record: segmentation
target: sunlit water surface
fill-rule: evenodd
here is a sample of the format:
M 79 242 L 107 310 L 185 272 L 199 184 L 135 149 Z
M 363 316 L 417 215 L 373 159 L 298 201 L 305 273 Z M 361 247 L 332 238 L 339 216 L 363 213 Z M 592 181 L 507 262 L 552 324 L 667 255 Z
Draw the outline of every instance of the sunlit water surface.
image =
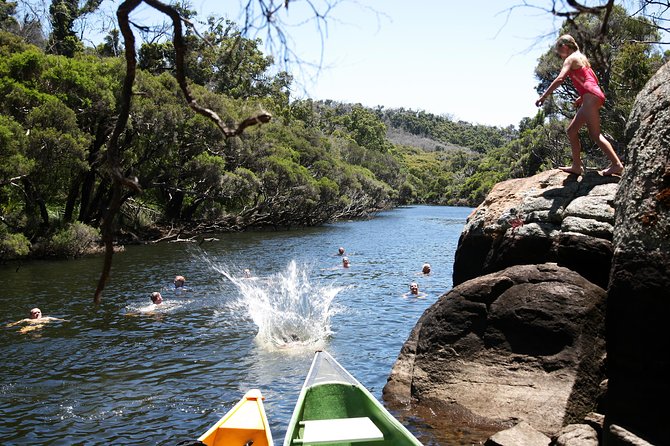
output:
M 219 240 L 202 244 L 174 243 L 129 247 L 114 257 L 113 274 L 98 308 L 91 301 L 103 259 L 97 257 L 65 262 L 36 262 L 0 267 L 4 285 L 1 294 L 0 437 L 3 444 L 150 444 L 173 445 L 184 439 L 196 439 L 250 388 L 261 388 L 276 443 L 281 444 L 291 413 L 315 350 L 326 349 L 378 398 L 405 339 L 424 310 L 451 287 L 453 259 L 460 231 L 471 208 L 416 206 L 381 213 L 373 220 L 337 223 L 315 228 L 278 232 L 254 232 L 218 235 Z M 459 435 L 432 430 L 419 415 L 402 416 L 402 421 L 426 444 L 454 444 Z M 5 325 L 22 318 L 36 305 L 44 314 L 62 319 L 26 333 Z M 188 291 L 176 296 L 171 281 L 176 274 L 185 275 Z M 414 299 L 404 297 L 411 282 L 416 281 L 426 298 Z M 151 292 L 160 290 L 166 302 L 156 307 L 148 300 Z M 344 246 L 352 267 L 343 269 L 337 247 Z M 426 277 L 419 272 L 424 262 L 432 264 L 433 273 Z M 253 277 L 243 277 L 246 267 Z M 461 444 L 471 444 L 468 437 Z

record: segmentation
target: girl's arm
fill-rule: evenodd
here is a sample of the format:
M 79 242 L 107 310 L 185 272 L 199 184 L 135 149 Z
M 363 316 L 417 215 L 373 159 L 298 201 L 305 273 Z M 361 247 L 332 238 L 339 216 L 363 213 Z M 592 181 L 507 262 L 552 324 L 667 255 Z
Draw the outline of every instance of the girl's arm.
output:
M 540 97 L 535 104 L 537 107 L 541 106 L 549 95 L 563 83 L 569 72 L 572 66 L 573 58 L 570 56 L 565 59 L 562 67 L 560 72 L 547 89 Z

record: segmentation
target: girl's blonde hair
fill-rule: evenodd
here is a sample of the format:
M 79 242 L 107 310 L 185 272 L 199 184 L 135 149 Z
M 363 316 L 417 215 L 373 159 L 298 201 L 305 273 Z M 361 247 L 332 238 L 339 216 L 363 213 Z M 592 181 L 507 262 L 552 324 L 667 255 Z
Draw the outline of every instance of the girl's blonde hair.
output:
M 580 52 L 579 57 L 580 62 L 582 66 L 591 67 L 591 65 L 588 59 L 585 55 L 581 54 L 579 47 L 574 38 L 570 34 L 566 34 L 559 37 L 556 43 L 557 48 L 562 45 L 566 46 L 574 52 Z
M 568 47 L 574 51 L 580 51 L 579 47 L 575 40 L 571 35 L 567 34 L 560 36 L 557 40 L 556 44 L 557 46 L 564 45 Z

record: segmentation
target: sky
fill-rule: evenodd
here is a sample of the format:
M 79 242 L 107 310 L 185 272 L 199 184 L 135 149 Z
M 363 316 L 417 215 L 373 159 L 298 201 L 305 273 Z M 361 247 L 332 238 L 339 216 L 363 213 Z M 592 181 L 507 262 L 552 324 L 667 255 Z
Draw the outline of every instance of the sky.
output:
M 342 0 L 329 14 L 320 31 L 313 20 L 298 26 L 305 18 L 305 0 L 291 0 L 288 11 L 282 10 L 279 17 L 286 25 L 290 48 L 303 63 L 289 65 L 295 78 L 293 98 L 329 99 L 350 103 L 360 103 L 365 106 L 421 110 L 473 123 L 499 126 L 518 125 L 522 118 L 534 116 L 537 110 L 534 103 L 537 98 L 534 70 L 538 59 L 555 41 L 561 21 L 541 9 L 521 6 L 523 0 Z M 202 19 L 210 15 L 222 16 L 240 22 L 239 0 L 192 0 L 192 7 Z M 541 5 L 548 2 L 538 0 L 530 3 Z

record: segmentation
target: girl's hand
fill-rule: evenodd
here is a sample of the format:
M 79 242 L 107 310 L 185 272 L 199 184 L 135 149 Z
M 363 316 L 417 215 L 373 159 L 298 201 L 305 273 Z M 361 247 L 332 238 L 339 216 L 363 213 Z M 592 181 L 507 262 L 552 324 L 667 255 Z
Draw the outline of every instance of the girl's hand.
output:
M 544 103 L 545 99 L 546 98 L 540 97 L 535 103 L 535 104 L 538 108 L 540 106 Z
M 583 97 L 580 96 L 574 103 L 575 108 L 580 108 L 583 102 Z

